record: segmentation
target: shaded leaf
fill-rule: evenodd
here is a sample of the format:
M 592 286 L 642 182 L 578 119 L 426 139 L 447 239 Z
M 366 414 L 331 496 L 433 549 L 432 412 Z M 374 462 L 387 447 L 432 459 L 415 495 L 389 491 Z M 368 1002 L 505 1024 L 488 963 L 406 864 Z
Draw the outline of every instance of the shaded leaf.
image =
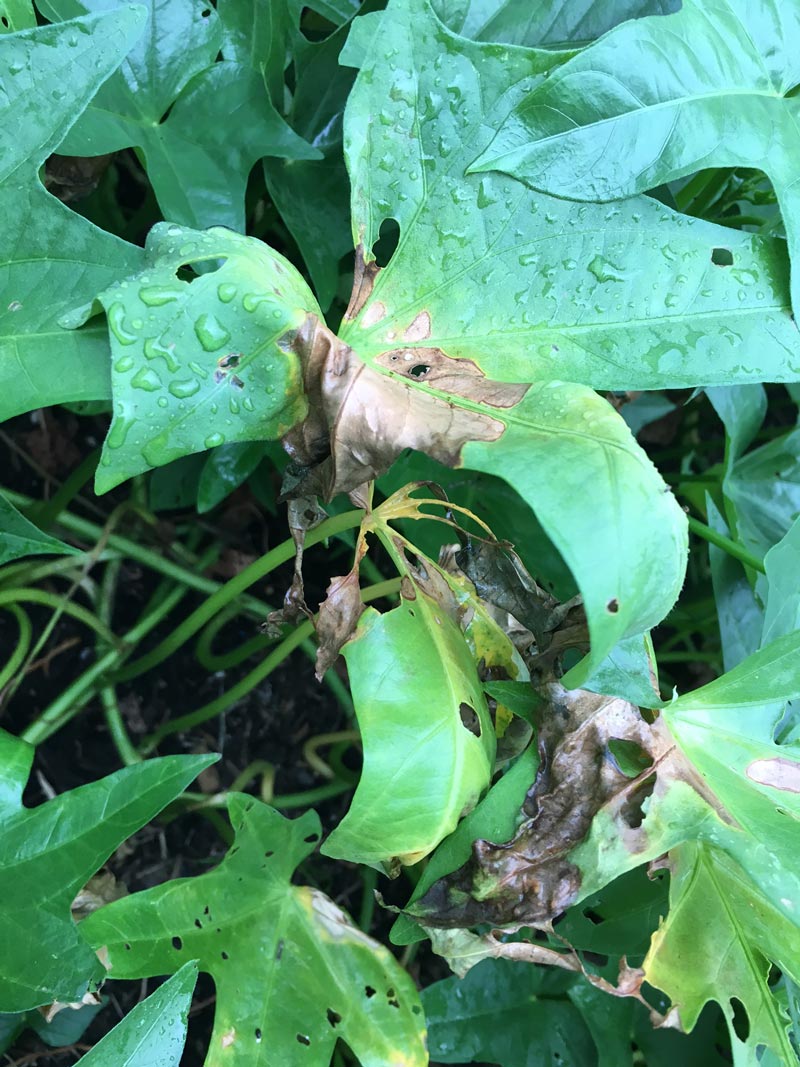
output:
M 280 437 L 306 410 L 297 362 L 277 345 L 284 333 L 301 319 L 314 299 L 295 269 L 284 259 L 259 242 L 221 228 L 200 233 L 159 223 L 148 235 L 144 270 L 100 293 L 98 299 L 107 311 L 113 354 L 112 373 L 114 415 L 96 477 L 97 490 L 102 493 L 129 477 L 191 453 L 233 442 L 256 441 Z M 221 259 L 223 265 L 188 282 L 181 277 L 180 268 L 188 262 L 216 264 Z
M 724 670 L 730 670 L 758 648 L 763 624 L 763 611 L 756 598 L 740 562 L 721 549 L 709 544 L 709 553 L 712 581 L 722 644 Z M 707 494 L 706 503 L 709 524 L 713 530 L 726 536 L 730 533 L 726 523 Z
M 619 697 L 640 707 L 655 708 L 664 706 L 658 687 L 657 670 L 652 643 L 649 634 L 622 639 L 582 685 L 588 691 Z
M 769 176 L 781 207 L 792 259 L 798 258 L 797 144 L 797 101 L 791 91 L 799 80 L 800 15 L 796 9 L 773 0 L 684 0 L 680 11 L 663 18 L 648 18 L 626 23 L 587 49 L 517 105 L 475 165 L 476 170 L 503 170 L 548 191 L 578 199 L 606 200 L 633 194 L 708 167 L 757 167 Z M 794 265 L 791 302 L 797 314 L 800 303 L 800 285 Z M 743 274 L 734 264 L 742 285 L 761 282 L 757 274 Z
M 114 977 L 141 977 L 173 972 L 184 958 L 197 958 L 201 970 L 212 975 L 216 988 L 216 1010 L 206 1067 L 318 1064 L 328 1065 L 338 1037 L 343 1038 L 365 1067 L 422 1067 L 426 1062 L 423 1037 L 424 1027 L 415 986 L 390 953 L 362 933 L 328 898 L 314 888 L 290 885 L 291 875 L 320 838 L 320 823 L 313 811 L 292 822 L 250 796 L 229 793 L 229 809 L 237 841 L 217 869 L 193 879 L 179 879 L 120 900 L 93 914 L 82 927 L 94 945 L 106 945 Z
M 201 473 L 197 490 L 197 511 L 202 514 L 211 510 L 248 479 L 264 458 L 265 448 L 262 442 L 242 442 L 215 447 L 206 460 Z
M 139 268 L 142 251 L 96 228 L 44 190 L 36 173 L 99 88 L 120 63 L 143 28 L 142 9 L 125 5 L 116 10 L 52 26 L 33 28 L 0 37 L 0 66 L 7 71 L 0 117 L 0 206 L 4 222 L 4 240 L 0 256 L 4 298 L 0 307 L 0 419 L 59 402 L 103 399 L 110 395 L 107 337 L 103 327 L 92 325 L 74 334 L 59 327 L 58 319 L 68 308 L 91 299 L 99 289 Z M 52 354 L 58 350 L 59 374 L 52 373 Z
M 0 493 L 0 565 L 21 557 L 40 554 L 68 555 L 78 553 L 77 549 L 44 533 L 22 516 L 19 511 Z
M 746 454 L 732 465 L 724 481 L 724 491 L 735 509 L 739 536 L 747 548 L 760 557 L 783 538 L 800 513 L 800 430 L 795 429 Z
M 214 761 L 215 757 L 170 757 L 146 761 L 69 792 L 30 810 L 21 806 L 21 797 L 33 756 L 33 748 L 0 731 L 0 762 L 3 766 L 3 822 L 0 837 L 0 935 L 4 951 L 0 967 L 0 1006 L 4 1011 L 19 1012 L 55 1001 L 78 1002 L 88 990 L 95 990 L 106 974 L 102 965 L 70 917 L 70 906 L 75 896 L 118 845 L 177 797 L 200 771 Z
M 767 583 L 767 596 L 763 624 L 762 644 L 767 644 L 776 638 L 800 629 L 800 588 L 797 583 L 800 572 L 800 518 L 797 518 L 781 541 L 769 550 L 764 559 Z
M 453 31 L 473 39 L 547 48 L 559 48 L 582 45 L 602 35 L 619 23 L 629 19 L 668 13 L 678 9 L 681 0 L 584 0 L 579 4 L 566 0 L 548 0 L 532 5 L 525 0 L 436 0 L 434 8 L 439 16 Z
M 244 192 L 250 169 L 265 155 L 314 158 L 320 154 L 294 133 L 272 106 L 261 73 L 236 61 L 215 62 L 222 43 L 222 27 L 214 7 L 203 0 L 172 0 L 167 4 L 147 0 L 149 30 L 131 52 L 123 69 L 108 81 L 73 128 L 62 147 L 68 155 L 96 155 L 134 146 L 142 150 L 149 177 L 165 218 L 197 228 L 223 224 L 244 231 Z M 101 8 L 106 0 L 43 0 L 43 11 L 52 19 L 61 19 Z
M 76 1067 L 107 1067 L 111 1062 L 126 1067 L 178 1067 L 186 1038 L 188 1015 L 197 975 L 197 965 L 191 962 L 186 964 L 171 978 L 146 999 L 135 1005 L 131 1012 L 96 1044 L 91 1051 L 79 1060 Z

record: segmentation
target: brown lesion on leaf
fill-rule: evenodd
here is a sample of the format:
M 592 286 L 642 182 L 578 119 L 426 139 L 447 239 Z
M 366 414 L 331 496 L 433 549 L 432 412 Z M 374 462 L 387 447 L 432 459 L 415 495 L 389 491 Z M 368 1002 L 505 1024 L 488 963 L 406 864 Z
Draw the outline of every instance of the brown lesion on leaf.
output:
M 449 357 L 440 347 L 416 346 L 390 349 L 375 356 L 374 363 L 388 371 L 419 381 L 424 381 L 426 385 L 460 398 L 499 409 L 508 409 L 521 402 L 531 385 L 500 382 L 488 379 L 475 362 L 469 359 Z
M 409 342 L 415 342 L 429 339 L 431 335 L 431 318 L 428 310 L 423 310 L 418 313 L 403 333 L 403 340 Z
M 371 294 L 377 277 L 381 269 L 375 260 L 366 262 L 363 244 L 359 244 L 355 252 L 354 281 L 349 304 L 344 316 L 344 321 L 351 321 L 357 317 Z

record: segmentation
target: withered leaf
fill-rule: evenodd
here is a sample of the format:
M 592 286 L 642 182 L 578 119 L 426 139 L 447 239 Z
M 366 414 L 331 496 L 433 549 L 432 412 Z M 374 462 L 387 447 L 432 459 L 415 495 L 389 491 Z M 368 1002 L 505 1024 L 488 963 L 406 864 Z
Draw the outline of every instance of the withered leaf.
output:
M 326 600 L 320 605 L 316 629 L 318 644 L 315 668 L 316 677 L 319 681 L 336 660 L 342 647 L 353 634 L 364 608 L 361 597 L 357 564 L 347 575 L 333 577 L 326 590 L 327 594 Z

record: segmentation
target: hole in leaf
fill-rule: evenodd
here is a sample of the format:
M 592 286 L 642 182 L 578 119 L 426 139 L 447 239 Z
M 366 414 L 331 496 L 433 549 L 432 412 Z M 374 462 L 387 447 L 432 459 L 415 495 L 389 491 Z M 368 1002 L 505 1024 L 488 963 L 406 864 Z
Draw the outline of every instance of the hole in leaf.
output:
M 172 945 L 175 950 L 181 950 L 183 946 L 182 939 L 178 936 L 174 936 L 172 939 Z
M 262 1039 L 262 1032 L 260 1028 L 256 1028 L 255 1031 L 255 1039 L 257 1043 L 260 1043 Z
M 460 718 L 463 726 L 477 737 L 481 737 L 481 726 L 479 718 L 476 712 L 470 705 L 465 702 L 461 702 L 459 709 Z
M 606 609 L 609 613 L 614 614 L 619 613 L 619 602 L 616 598 L 612 598 L 607 602 Z
M 274 851 L 273 850 L 269 850 L 264 853 L 265 858 L 269 858 L 273 856 L 274 855 Z
M 296 1040 L 301 1044 L 305 1046 L 310 1046 L 311 1042 L 309 1037 L 305 1035 L 298 1033 L 296 1036 Z
M 417 379 L 421 379 L 427 374 L 430 369 L 429 365 L 419 364 L 409 369 L 408 374 Z
M 209 17 L 211 13 L 211 9 L 209 8 L 205 8 L 201 13 L 201 17 L 205 18 Z
M 9 26 L 9 21 L 7 17 L 6 16 L 2 16 L 1 18 L 0 16 L 0 21 L 4 27 L 8 28 Z
M 313 833 L 308 835 L 304 838 L 304 842 L 309 843 L 316 843 L 319 839 L 319 833 Z
M 284 946 L 284 939 L 280 939 L 276 947 L 275 957 L 276 961 L 280 961 L 283 952 Z
M 230 379 L 230 384 L 233 388 L 240 389 L 244 389 L 244 382 L 239 376 L 234 374 Z
M 210 908 L 207 904 L 204 908 L 203 914 L 207 917 L 211 916 L 210 915 Z
M 194 919 L 194 924 L 198 929 L 202 929 L 202 924 L 199 918 Z
M 125 950 L 131 951 L 131 947 L 130 943 L 125 943 L 124 946 Z
M 625 803 L 622 807 L 620 813 L 626 825 L 633 829 L 640 827 L 645 818 L 644 803 L 653 792 L 656 781 L 656 775 L 652 774 L 638 784 L 628 796 Z
M 635 778 L 652 765 L 652 758 L 641 746 L 634 741 L 626 739 L 611 738 L 608 743 L 608 754 L 621 774 L 629 778 Z
M 399 242 L 400 232 L 399 226 L 396 220 L 390 218 L 384 220 L 381 225 L 378 238 L 371 249 L 379 268 L 385 267 L 393 256 Z
M 722 247 L 713 247 L 711 254 L 711 261 L 714 265 L 726 267 L 733 265 L 734 260 L 733 255 L 730 249 Z
M 733 1013 L 732 1022 L 733 1029 L 738 1039 L 742 1042 L 747 1042 L 750 1032 L 750 1025 L 748 1016 L 745 1008 L 742 1002 L 735 996 L 730 999 L 730 1005 Z
M 221 950 L 221 958 L 224 960 L 228 960 L 229 956 L 227 952 L 223 950 L 222 952 Z
M 166 123 L 170 115 L 173 105 L 171 103 L 164 113 L 159 121 L 159 124 L 163 124 Z
M 331 1008 L 327 1008 L 327 1019 L 330 1026 L 334 1028 L 341 1022 L 342 1016 Z
M 240 353 L 231 352 L 219 358 L 217 362 L 219 367 L 224 368 L 236 368 L 238 365 L 241 357 Z
M 365 988 L 365 994 L 368 999 L 373 997 L 376 993 L 376 989 L 368 985 Z
M 605 920 L 600 914 L 588 908 L 583 911 L 584 916 L 594 925 L 601 925 Z

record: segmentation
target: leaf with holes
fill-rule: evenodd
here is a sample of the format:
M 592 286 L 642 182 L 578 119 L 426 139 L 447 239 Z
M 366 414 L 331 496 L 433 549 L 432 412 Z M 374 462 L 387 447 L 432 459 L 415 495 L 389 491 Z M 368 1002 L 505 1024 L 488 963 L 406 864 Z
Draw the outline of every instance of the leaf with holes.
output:
M 134 475 L 184 456 L 226 443 L 277 439 L 302 417 L 307 410 L 297 360 L 277 345 L 284 334 L 304 318 L 307 308 L 316 306 L 310 291 L 291 264 L 259 242 L 218 227 L 202 233 L 159 223 L 149 234 L 143 271 L 103 291 L 98 298 L 107 313 L 111 338 L 114 414 L 95 482 L 100 493 Z M 222 266 L 187 281 L 181 268 L 188 263 L 217 265 L 222 259 Z
M 117 68 L 143 28 L 143 9 L 123 4 L 118 9 L 53 26 L 33 28 L 0 37 L 0 68 L 5 72 L 0 114 L 0 208 L 3 221 L 3 240 L 0 255 L 3 296 L 0 306 L 0 419 L 59 402 L 102 399 L 110 396 L 107 332 L 95 323 L 74 334 L 60 327 L 57 320 L 70 308 L 91 299 L 99 289 L 139 268 L 142 251 L 98 229 L 46 192 L 38 177 L 39 169 L 109 75 Z M 52 353 L 58 352 L 58 373 L 53 373 Z
M 229 810 L 237 840 L 218 868 L 197 878 L 176 880 L 109 904 L 86 919 L 81 929 L 96 947 L 105 946 L 114 978 L 155 976 L 174 971 L 183 959 L 198 959 L 200 970 L 212 974 L 216 987 L 216 1013 L 206 1067 L 328 1064 L 338 1037 L 346 1042 L 365 1067 L 425 1067 L 424 1022 L 415 985 L 387 950 L 362 933 L 330 899 L 315 889 L 289 884 L 294 870 L 313 849 L 320 836 L 320 822 L 312 811 L 292 822 L 254 798 L 229 793 Z
M 171 0 L 168 4 L 147 0 L 148 29 L 119 72 L 102 88 L 65 140 L 63 152 L 79 156 L 109 153 L 131 146 L 142 150 L 149 178 L 166 219 L 192 226 L 226 225 L 238 230 L 244 230 L 244 194 L 249 171 L 265 155 L 299 159 L 320 157 L 320 153 L 293 132 L 271 104 L 261 73 L 237 61 L 216 61 L 223 39 L 222 25 L 213 5 L 202 0 Z M 43 14 L 55 21 L 106 7 L 106 0 L 42 0 Z
M 106 975 L 103 966 L 70 917 L 70 906 L 76 895 L 113 852 L 115 848 L 175 799 L 200 771 L 216 758 L 176 756 L 142 762 L 28 810 L 20 803 L 33 757 L 33 748 L 0 731 L 0 898 L 3 902 L 0 919 L 3 956 L 0 965 L 0 1010 L 17 1013 L 57 1000 L 70 1003 L 79 1001 L 88 990 L 95 989 Z
M 663 18 L 648 18 L 626 23 L 589 48 L 516 103 L 491 143 L 479 154 L 474 171 L 506 171 L 541 189 L 581 200 L 607 200 L 631 195 L 707 167 L 754 167 L 764 171 L 772 181 L 782 211 L 793 262 L 792 303 L 796 314 L 800 306 L 800 282 L 797 269 L 800 205 L 797 198 L 798 162 L 798 102 L 793 91 L 800 80 L 800 11 L 777 0 L 684 0 L 680 11 Z M 731 272 L 745 288 L 761 286 L 761 274 L 737 263 Z M 765 369 L 760 378 L 771 378 Z

